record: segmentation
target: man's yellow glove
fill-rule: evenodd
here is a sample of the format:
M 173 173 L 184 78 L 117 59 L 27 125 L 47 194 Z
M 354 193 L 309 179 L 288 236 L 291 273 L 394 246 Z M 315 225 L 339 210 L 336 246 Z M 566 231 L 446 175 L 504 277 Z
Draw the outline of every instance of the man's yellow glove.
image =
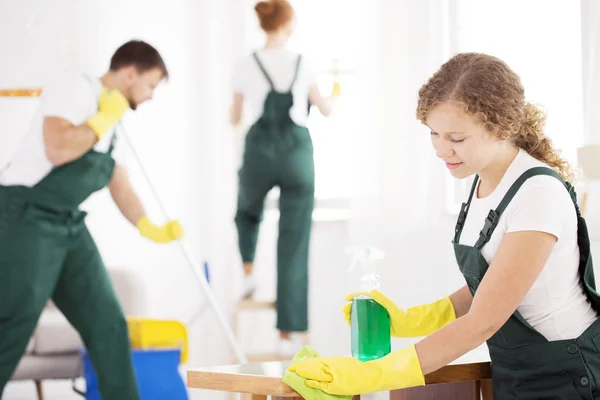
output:
M 405 311 L 397 306 L 389 299 L 379 291 L 374 290 L 366 294 L 389 311 L 390 319 L 391 335 L 395 337 L 413 337 L 426 336 L 432 333 L 456 319 L 454 307 L 449 297 L 443 298 L 433 303 L 412 307 Z M 343 309 L 344 315 L 349 325 L 350 319 L 352 303 L 348 303 Z M 351 302 L 355 294 L 351 294 L 346 297 L 346 300 Z
M 170 221 L 160 227 L 150 221 L 146 215 L 137 222 L 137 227 L 141 235 L 159 243 L 167 243 L 180 238 L 184 236 L 183 228 L 178 221 Z
M 89 118 L 86 123 L 95 131 L 99 141 L 106 132 L 107 132 L 120 120 L 125 112 L 130 108 L 128 100 L 122 93 L 115 89 L 111 90 L 104 88 L 99 99 L 98 112 Z
M 425 381 L 414 344 L 403 349 L 393 352 L 382 358 L 366 362 L 362 362 L 351 357 L 319 357 L 305 360 L 291 366 L 287 369 L 306 379 L 305 383 L 308 387 L 319 389 L 327 393 L 342 395 L 353 395 L 379 391 L 392 390 L 425 385 Z

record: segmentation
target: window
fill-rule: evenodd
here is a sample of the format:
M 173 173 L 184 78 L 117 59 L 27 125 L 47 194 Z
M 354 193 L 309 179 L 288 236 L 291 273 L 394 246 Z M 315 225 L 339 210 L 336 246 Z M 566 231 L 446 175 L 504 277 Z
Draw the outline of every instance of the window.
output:
M 470 51 L 487 53 L 501 58 L 521 77 L 527 99 L 542 106 L 547 114 L 546 134 L 551 138 L 555 146 L 562 150 L 562 155 L 574 164 L 576 160 L 576 149 L 583 144 L 583 130 L 581 32 L 580 3 L 575 1 L 565 0 L 548 1 L 542 0 L 507 0 L 500 2 L 484 2 L 476 0 L 450 0 L 449 25 L 450 53 Z M 449 212 L 455 213 L 459 211 L 461 202 L 465 200 L 472 180 L 468 179 L 460 181 L 449 178 L 447 195 Z

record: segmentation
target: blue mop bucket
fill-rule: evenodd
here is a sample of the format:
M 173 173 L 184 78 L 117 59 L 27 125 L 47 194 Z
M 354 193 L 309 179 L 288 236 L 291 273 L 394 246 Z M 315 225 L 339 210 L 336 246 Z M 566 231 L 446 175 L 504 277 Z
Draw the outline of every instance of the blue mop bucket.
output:
M 188 394 L 184 383 L 178 369 L 181 358 L 181 354 L 179 349 L 132 349 L 132 360 L 135 372 L 141 400 L 188 400 Z M 88 355 L 87 351 L 83 350 L 83 374 L 86 381 L 86 392 L 85 396 L 86 400 L 102 400 L 98 387 L 98 380 Z

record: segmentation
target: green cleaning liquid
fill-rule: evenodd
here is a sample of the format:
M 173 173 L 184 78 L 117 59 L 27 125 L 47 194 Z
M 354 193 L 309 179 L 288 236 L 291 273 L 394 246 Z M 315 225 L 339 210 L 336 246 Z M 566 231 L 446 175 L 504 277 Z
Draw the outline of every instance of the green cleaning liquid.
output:
M 385 308 L 370 298 L 366 297 L 362 298 L 354 298 L 351 313 L 351 348 L 352 356 L 361 361 L 367 361 L 380 358 L 390 353 L 391 349 L 390 324 L 390 319 L 389 314 Z

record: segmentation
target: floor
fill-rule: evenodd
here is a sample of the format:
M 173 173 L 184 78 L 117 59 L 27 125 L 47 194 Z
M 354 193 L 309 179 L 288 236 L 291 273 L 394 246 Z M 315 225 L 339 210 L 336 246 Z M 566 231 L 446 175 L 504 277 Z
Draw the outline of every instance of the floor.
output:
M 84 398 L 72 390 L 70 381 L 46 381 L 44 384 L 44 390 L 45 400 L 81 400 Z M 8 384 L 1 400 L 33 400 L 37 398 L 36 395 L 34 383 L 29 381 L 13 382 Z M 190 400 L 229 400 L 226 395 L 219 393 L 208 391 L 189 391 Z M 81 379 L 77 384 L 80 389 L 85 388 L 85 382 Z

